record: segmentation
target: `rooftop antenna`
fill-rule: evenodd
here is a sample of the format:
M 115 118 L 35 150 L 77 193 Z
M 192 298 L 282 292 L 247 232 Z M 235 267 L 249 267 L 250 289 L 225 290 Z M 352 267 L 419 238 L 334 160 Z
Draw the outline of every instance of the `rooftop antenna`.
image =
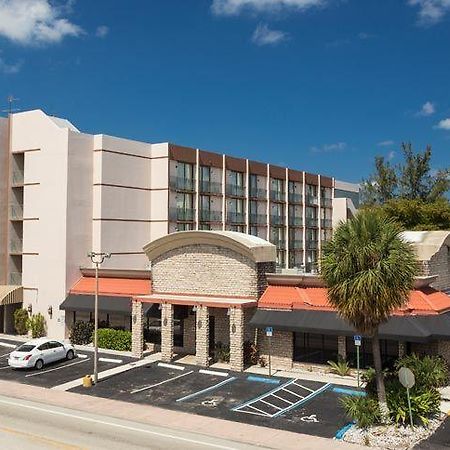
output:
M 12 114 L 13 112 L 20 111 L 18 110 L 20 109 L 12 107 L 14 106 L 14 102 L 19 101 L 19 99 L 14 97 L 13 95 L 9 95 L 7 98 L 8 105 L 8 109 L 4 110 L 1 111 L 5 113 Z

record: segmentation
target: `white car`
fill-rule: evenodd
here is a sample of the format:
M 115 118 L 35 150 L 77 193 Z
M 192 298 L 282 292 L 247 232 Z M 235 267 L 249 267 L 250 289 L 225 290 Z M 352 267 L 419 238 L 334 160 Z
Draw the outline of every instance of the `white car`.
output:
M 77 355 L 74 348 L 71 344 L 67 344 L 60 341 L 47 338 L 39 338 L 20 345 L 17 349 L 10 353 L 8 361 L 8 365 L 13 368 L 35 368 L 39 370 L 41 369 L 47 364 L 66 359 L 71 360 Z

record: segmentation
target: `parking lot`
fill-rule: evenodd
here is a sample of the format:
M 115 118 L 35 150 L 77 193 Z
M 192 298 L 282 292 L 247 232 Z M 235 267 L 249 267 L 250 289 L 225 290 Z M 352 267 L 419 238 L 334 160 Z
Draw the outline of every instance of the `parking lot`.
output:
M 319 382 L 272 377 L 272 378 L 220 370 L 204 370 L 195 366 L 176 364 L 166 364 L 155 362 L 114 376 L 101 382 L 93 389 L 78 387 L 70 391 L 78 393 L 155 406 L 252 424 L 331 438 L 335 436 L 337 431 L 349 422 L 339 403 L 339 398 L 345 393 L 351 393 L 352 389 Z
M 93 353 L 88 351 L 82 352 L 78 352 L 78 357 L 70 361 L 63 360 L 46 366 L 40 371 L 32 369 L 13 369 L 9 367 L 7 361 L 9 353 L 22 342 L 4 339 L 0 339 L 0 379 L 35 385 L 50 388 L 54 387 L 69 381 L 80 379 L 87 374 L 92 374 L 93 370 Z M 101 352 L 99 354 L 99 372 L 133 361 L 133 359 L 127 357 L 117 356 Z

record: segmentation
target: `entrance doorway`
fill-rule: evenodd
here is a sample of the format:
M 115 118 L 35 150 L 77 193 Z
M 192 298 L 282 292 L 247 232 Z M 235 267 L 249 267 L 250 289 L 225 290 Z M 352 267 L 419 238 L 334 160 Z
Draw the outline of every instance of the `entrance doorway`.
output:
M 215 347 L 215 317 L 211 315 L 209 317 L 209 352 L 210 356 L 214 355 Z

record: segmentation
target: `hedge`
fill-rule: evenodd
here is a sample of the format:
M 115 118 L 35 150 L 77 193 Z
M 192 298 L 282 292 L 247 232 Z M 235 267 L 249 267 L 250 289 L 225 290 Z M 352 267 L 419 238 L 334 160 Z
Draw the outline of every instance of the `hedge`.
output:
M 109 328 L 98 329 L 98 346 L 101 348 L 122 351 L 131 351 L 132 345 L 132 336 L 131 331 L 117 330 Z

